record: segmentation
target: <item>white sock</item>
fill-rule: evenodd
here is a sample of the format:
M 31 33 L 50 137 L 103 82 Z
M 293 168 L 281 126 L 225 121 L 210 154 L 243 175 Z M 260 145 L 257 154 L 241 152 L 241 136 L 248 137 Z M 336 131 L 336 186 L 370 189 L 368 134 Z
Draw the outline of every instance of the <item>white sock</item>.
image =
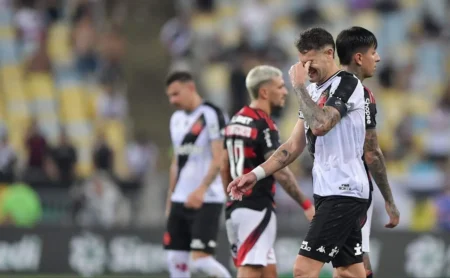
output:
M 170 275 L 171 278 L 190 278 L 191 276 L 189 267 L 190 253 L 186 251 L 178 251 L 170 250 L 168 251 L 167 252 L 167 264 Z
M 196 271 L 200 271 L 210 276 L 218 278 L 230 278 L 232 277 L 228 270 L 216 260 L 211 256 L 207 256 L 209 257 L 205 257 L 197 259 L 193 261 L 192 262 L 192 269 Z

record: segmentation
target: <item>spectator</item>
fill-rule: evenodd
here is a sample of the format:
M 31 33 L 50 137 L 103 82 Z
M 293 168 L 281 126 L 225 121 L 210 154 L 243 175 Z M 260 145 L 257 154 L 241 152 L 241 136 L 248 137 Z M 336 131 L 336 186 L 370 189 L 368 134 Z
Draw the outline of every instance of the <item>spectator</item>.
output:
M 269 38 L 273 23 L 277 15 L 276 11 L 268 4 L 266 0 L 247 0 L 242 2 L 240 6 L 239 17 L 239 21 L 246 37 L 247 37 L 251 48 L 256 50 L 262 48 L 267 42 Z
M 47 0 L 45 3 L 46 18 L 46 22 L 48 26 L 49 26 L 58 21 L 62 18 L 62 1 L 58 0 Z
M 96 50 L 96 42 L 98 34 L 95 29 L 93 19 L 92 13 L 88 10 L 85 12 L 81 12 L 76 19 L 74 28 L 72 33 L 72 37 L 73 47 L 76 57 L 76 61 L 77 69 L 82 76 L 85 77 L 96 72 L 98 64 L 97 59 L 98 61 Z
M 132 180 L 137 181 L 141 185 L 146 174 L 149 170 L 151 173 L 155 171 L 158 154 L 158 149 L 156 145 L 152 144 L 144 133 L 138 133 L 136 136 L 135 141 L 130 144 L 127 149 L 127 153 L 128 167 L 130 169 L 131 175 Z
M 60 134 L 58 146 L 52 149 L 51 153 L 51 157 L 53 162 L 56 167 L 57 171 L 57 176 L 58 180 L 62 185 L 67 187 L 72 185 L 76 178 L 75 171 L 76 170 L 77 154 L 75 147 L 71 143 L 65 131 L 62 130 Z
M 51 72 L 51 63 L 47 50 L 47 36 L 44 32 L 40 37 L 40 41 L 39 45 L 34 53 L 32 54 L 26 69 L 29 73 L 41 73 L 50 74 Z
M 20 44 L 21 52 L 21 57 L 28 59 L 37 49 L 39 45 L 41 36 L 44 31 L 44 19 L 42 15 L 35 6 L 36 6 L 36 0 L 20 0 L 20 6 L 15 16 L 14 21 L 16 28 L 18 40 Z
M 78 220 L 82 226 L 100 226 L 106 228 L 117 226 L 117 225 L 124 226 L 129 223 L 131 211 L 129 201 L 124 197 L 119 188 L 111 179 L 108 174 L 98 172 L 86 182 L 83 186 L 84 203 L 79 216 Z
M 94 146 L 93 160 L 94 164 L 94 168 L 97 170 L 102 170 L 111 173 L 113 173 L 113 166 L 114 156 L 113 151 L 106 141 L 105 135 L 103 133 L 99 133 L 97 139 L 97 140 Z
M 9 183 L 13 182 L 15 177 L 14 173 L 17 160 L 17 156 L 15 152 L 9 144 L 7 134 L 0 135 L 0 183 Z
M 100 47 L 100 54 L 102 59 L 102 63 L 100 73 L 103 76 L 107 76 L 115 82 L 118 81 L 123 81 L 122 59 L 125 53 L 125 41 L 123 36 L 120 30 L 118 25 L 111 25 L 100 37 L 99 45 Z
M 47 141 L 40 131 L 36 120 L 33 120 L 29 129 L 25 144 L 28 154 L 28 158 L 26 174 L 26 180 L 31 182 L 36 181 L 41 181 L 46 179 L 46 163 L 48 147 Z
M 115 119 L 124 120 L 127 114 L 127 101 L 123 93 L 118 90 L 112 78 L 106 77 L 102 80 L 103 90 L 98 100 L 97 107 L 98 119 Z
M 168 50 L 173 59 L 176 60 L 190 56 L 192 53 L 191 48 L 193 39 L 192 32 L 189 26 L 189 17 L 186 15 L 173 18 L 166 22 L 163 26 L 161 32 L 161 40 L 163 44 Z
M 446 185 L 441 195 L 436 198 L 435 203 L 436 208 L 437 212 L 437 222 L 439 228 L 446 232 L 450 232 L 450 181 L 447 177 L 446 181 Z

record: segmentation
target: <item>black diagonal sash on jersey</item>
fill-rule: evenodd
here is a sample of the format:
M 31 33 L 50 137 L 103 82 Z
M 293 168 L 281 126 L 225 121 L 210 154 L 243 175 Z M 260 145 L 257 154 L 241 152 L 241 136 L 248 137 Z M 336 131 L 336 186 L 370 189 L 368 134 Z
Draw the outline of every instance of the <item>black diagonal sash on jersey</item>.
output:
M 185 136 L 181 144 L 181 146 L 185 145 L 186 144 L 195 144 L 196 141 L 199 136 L 203 130 L 205 126 L 205 117 L 202 113 L 197 120 L 193 123 L 190 130 Z M 187 162 L 189 157 L 189 154 L 183 154 L 177 156 L 178 168 L 177 179 L 176 183 L 178 181 L 180 174 Z

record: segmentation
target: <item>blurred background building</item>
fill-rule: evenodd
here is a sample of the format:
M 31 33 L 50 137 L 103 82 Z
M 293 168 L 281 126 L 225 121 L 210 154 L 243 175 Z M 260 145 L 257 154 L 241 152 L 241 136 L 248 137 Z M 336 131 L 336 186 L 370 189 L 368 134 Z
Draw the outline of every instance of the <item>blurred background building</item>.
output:
M 378 108 L 377 123 L 380 144 L 387 160 L 389 178 L 401 215 L 400 230 L 429 231 L 440 229 L 450 231 L 450 46 L 450 2 L 445 0 L 195 0 L 152 1 L 140 0 L 0 0 L 0 217 L 2 225 L 24 226 L 43 225 L 122 227 L 162 226 L 164 219 L 163 207 L 167 188 L 170 148 L 168 124 L 171 113 L 164 91 L 164 76 L 171 69 L 189 69 L 194 73 L 202 95 L 231 114 L 249 101 L 245 86 L 245 77 L 249 69 L 259 64 L 270 64 L 281 68 L 285 73 L 298 58 L 294 43 L 300 31 L 312 26 L 323 26 L 335 36 L 343 29 L 356 25 L 372 30 L 378 38 L 378 50 L 382 59 L 377 68 L 377 75 L 365 83 L 375 94 Z M 280 225 L 284 227 L 306 226 L 306 221 L 294 203 L 280 189 L 277 196 Z M 275 116 L 284 140 L 289 135 L 297 118 L 297 106 L 294 96 L 290 94 L 287 108 Z M 304 192 L 312 196 L 310 173 L 312 160 L 305 154 L 292 165 Z M 376 189 L 374 229 L 382 229 L 386 220 L 383 200 Z M 19 201 L 30 205 L 17 206 Z

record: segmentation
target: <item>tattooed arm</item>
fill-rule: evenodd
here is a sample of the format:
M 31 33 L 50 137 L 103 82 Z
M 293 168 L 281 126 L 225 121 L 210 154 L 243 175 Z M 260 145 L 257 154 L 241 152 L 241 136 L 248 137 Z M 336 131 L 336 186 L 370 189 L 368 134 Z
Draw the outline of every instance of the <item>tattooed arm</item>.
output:
M 299 118 L 289 139 L 276 150 L 264 163 L 260 165 L 264 170 L 267 176 L 273 174 L 283 168 L 287 166 L 291 163 L 300 155 L 304 148 L 306 144 L 304 125 L 304 121 Z
M 392 224 L 393 225 L 388 227 L 395 227 L 398 223 L 400 214 L 395 204 L 389 183 L 387 177 L 386 167 L 384 157 L 378 143 L 376 129 L 367 129 L 366 134 L 364 146 L 364 158 L 367 165 L 371 174 L 381 193 L 384 199 L 386 204 L 386 208 L 387 212 L 391 219 L 388 225 Z
M 307 199 L 307 198 L 300 190 L 297 184 L 295 177 L 288 167 L 284 167 L 278 171 L 273 174 L 274 177 L 280 184 L 289 196 L 301 206 Z M 266 159 L 270 158 L 274 153 L 276 151 L 271 151 L 273 152 L 270 152 L 265 155 Z
M 323 136 L 329 131 L 338 123 L 341 118 L 340 112 L 335 108 L 331 106 L 325 106 L 322 110 L 311 98 L 308 91 L 304 85 L 301 85 L 293 89 L 296 93 L 298 99 L 300 110 L 303 114 L 304 118 L 309 125 L 313 134 L 317 136 Z
M 384 157 L 378 143 L 376 129 L 367 129 L 366 134 L 364 146 L 364 156 L 365 160 L 370 172 L 380 191 L 385 201 L 392 203 L 394 202 L 392 194 L 388 180 L 387 175 Z

